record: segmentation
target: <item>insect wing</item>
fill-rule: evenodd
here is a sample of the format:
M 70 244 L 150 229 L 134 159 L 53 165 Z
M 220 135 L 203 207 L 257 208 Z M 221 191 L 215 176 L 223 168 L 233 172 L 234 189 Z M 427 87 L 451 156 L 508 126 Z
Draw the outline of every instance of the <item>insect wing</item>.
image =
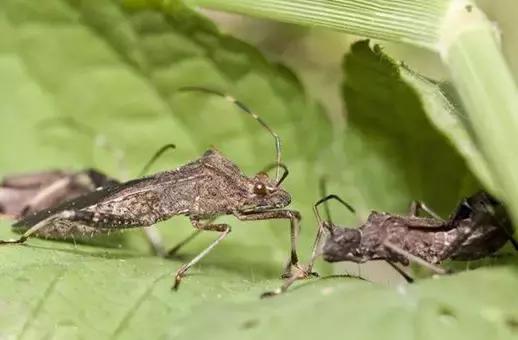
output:
M 91 206 L 107 200 L 124 190 L 129 189 L 136 185 L 142 184 L 152 180 L 151 176 L 146 178 L 133 180 L 122 184 L 109 186 L 103 189 L 86 194 L 71 200 L 66 201 L 53 208 L 43 210 L 32 214 L 12 225 L 13 229 L 26 229 L 49 217 L 64 211 L 77 211 Z

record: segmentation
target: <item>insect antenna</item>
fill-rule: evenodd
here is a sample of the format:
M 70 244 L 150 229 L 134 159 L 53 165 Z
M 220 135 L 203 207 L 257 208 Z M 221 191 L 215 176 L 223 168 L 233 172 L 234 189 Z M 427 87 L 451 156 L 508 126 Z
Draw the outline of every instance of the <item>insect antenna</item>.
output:
M 280 139 L 277 133 L 271 129 L 267 123 L 257 114 L 250 109 L 243 103 L 231 96 L 226 94 L 209 88 L 194 86 L 186 86 L 178 89 L 178 91 L 185 92 L 202 92 L 218 96 L 223 98 L 232 103 L 245 112 L 249 114 L 261 124 L 273 137 L 275 141 L 276 155 L 276 164 L 278 165 L 276 171 L 276 180 L 280 185 L 281 180 L 279 180 L 281 164 L 281 144 Z M 288 175 L 286 174 L 284 177 Z
M 285 180 L 289 173 L 289 171 L 286 165 L 282 163 L 276 163 L 268 165 L 259 172 L 261 173 L 266 173 L 272 169 L 275 168 L 280 169 L 278 168 L 282 168 L 284 170 L 283 173 L 276 183 L 276 187 L 279 187 L 281 183 Z
M 319 188 L 321 199 L 314 204 L 315 210 L 316 210 L 319 204 L 324 204 L 324 207 L 326 216 L 326 220 L 332 223 L 331 215 L 328 202 L 329 200 L 334 199 L 336 200 L 346 207 L 351 213 L 356 214 L 355 209 L 349 204 L 342 199 L 337 195 L 333 194 L 327 195 L 327 178 L 324 176 L 322 176 L 319 181 Z
M 326 197 L 327 195 L 327 177 L 322 175 L 319 181 L 319 185 L 320 197 Z M 331 213 L 330 210 L 328 202 L 326 201 L 324 205 L 324 208 L 326 216 L 326 220 L 332 223 Z
M 330 194 L 322 198 L 314 204 L 314 209 L 317 213 L 317 214 L 320 219 L 320 214 L 318 213 L 318 209 L 317 209 L 319 205 L 324 204 L 327 206 L 327 202 L 332 199 L 336 200 L 346 207 L 351 213 L 356 214 L 356 212 L 354 208 L 338 196 L 334 194 Z M 330 216 L 326 210 L 327 217 L 329 218 L 328 221 L 331 222 L 330 220 Z
M 344 205 L 348 210 L 354 214 L 357 214 L 354 208 L 338 196 L 334 194 L 327 195 L 326 192 L 326 181 L 325 177 L 322 177 L 319 184 L 321 195 L 325 195 L 325 196 L 316 202 L 313 207 L 313 210 L 319 226 L 318 228 L 317 235 L 314 242 L 313 247 L 312 255 L 309 267 L 310 271 L 316 259 L 320 254 L 317 254 L 322 236 L 324 233 L 324 229 L 327 229 L 331 234 L 333 233 L 331 217 L 330 211 L 327 203 L 329 200 L 334 199 L 338 201 Z M 318 206 L 324 204 L 325 211 L 326 215 L 326 221 L 324 222 L 321 217 Z
M 176 148 L 175 144 L 166 144 L 156 151 L 154 155 L 152 156 L 139 173 L 138 177 L 142 177 L 143 176 L 147 173 L 149 169 L 158 158 L 162 156 L 164 152 L 170 149 L 174 149 Z

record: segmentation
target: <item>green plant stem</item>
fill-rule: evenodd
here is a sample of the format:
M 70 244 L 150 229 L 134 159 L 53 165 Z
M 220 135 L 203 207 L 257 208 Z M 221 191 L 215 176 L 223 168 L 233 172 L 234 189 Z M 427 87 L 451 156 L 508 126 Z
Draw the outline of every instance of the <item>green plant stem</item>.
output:
M 434 49 L 440 22 L 450 2 L 446 0 L 303 0 L 184 0 L 187 5 L 201 6 L 214 9 L 267 18 L 296 24 L 326 28 L 377 39 L 403 42 Z
M 518 222 L 518 94 L 515 82 L 501 52 L 499 42 L 493 25 L 484 15 L 475 8 L 468 11 L 453 7 L 453 11 L 445 23 L 441 53 L 443 60 L 450 70 L 452 80 L 458 91 L 467 110 L 469 121 L 475 137 L 475 141 L 495 178 L 501 198 L 505 201 L 514 218 Z

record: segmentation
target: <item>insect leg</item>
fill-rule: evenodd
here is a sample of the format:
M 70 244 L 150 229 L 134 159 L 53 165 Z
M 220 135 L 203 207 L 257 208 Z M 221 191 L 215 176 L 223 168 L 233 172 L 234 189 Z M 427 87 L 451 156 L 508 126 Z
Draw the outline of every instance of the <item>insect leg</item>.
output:
M 410 206 L 410 216 L 415 217 L 419 216 L 420 211 L 424 211 L 425 212 L 432 217 L 439 220 L 445 220 L 441 217 L 425 204 L 424 202 L 420 201 L 412 201 L 411 205 Z
M 388 241 L 384 241 L 383 245 L 388 248 L 395 253 L 405 257 L 407 259 L 423 266 L 438 274 L 442 275 L 447 274 L 447 271 L 439 266 L 433 264 L 413 254 Z
M 155 255 L 157 255 L 163 257 L 167 256 L 167 252 L 164 247 L 163 245 L 163 241 L 160 233 L 154 224 L 150 226 L 144 228 L 144 233 L 148 242 L 152 249 Z
M 216 231 L 221 233 L 219 237 L 215 240 L 205 249 L 189 262 L 181 266 L 177 271 L 175 275 L 175 282 L 173 288 L 175 290 L 177 290 L 179 286 L 181 281 L 185 274 L 191 267 L 197 263 L 205 256 L 218 244 L 231 232 L 231 227 L 226 224 L 202 224 L 195 220 L 191 220 L 194 226 L 201 231 Z
M 290 219 L 290 231 L 291 249 L 289 265 L 293 266 L 297 266 L 298 262 L 298 257 L 296 249 L 297 240 L 300 229 L 300 223 L 301 217 L 299 211 L 287 210 L 277 210 L 273 211 L 255 212 L 246 213 L 234 212 L 234 215 L 240 220 L 245 221 L 258 220 L 281 219 Z
M 315 204 L 313 208 L 314 214 L 317 220 L 318 226 L 317 234 L 314 241 L 313 246 L 311 258 L 308 267 L 308 271 L 311 272 L 315 261 L 319 254 L 317 254 L 318 249 L 319 249 L 322 237 L 325 231 L 326 225 L 322 219 L 318 210 L 318 205 L 324 202 L 327 202 L 327 198 L 331 197 L 326 195 L 326 198 L 320 200 Z M 325 209 L 327 217 L 327 219 L 331 224 L 331 218 L 327 203 L 325 205 Z M 345 206 L 348 207 L 348 205 Z M 325 187 L 324 190 L 325 192 Z
M 395 263 L 389 260 L 385 260 L 388 264 L 400 274 L 407 282 L 408 283 L 413 283 L 414 281 L 414 279 L 409 275 L 401 268 Z
M 151 226 L 143 229 L 145 236 L 153 251 L 157 255 L 164 257 L 168 255 L 168 254 L 163 245 L 161 234 L 155 226 Z M 174 144 L 166 144 L 155 152 L 155 153 L 144 166 L 140 172 L 139 171 L 138 177 L 143 177 L 149 170 L 155 161 L 160 157 L 168 150 L 177 148 Z
M 298 280 L 307 278 L 311 275 L 312 276 L 318 277 L 317 273 L 312 273 L 309 269 L 309 267 L 305 269 L 301 268 L 298 268 L 297 272 L 293 274 L 289 277 L 283 282 L 282 286 L 273 291 L 268 291 L 261 294 L 261 298 L 270 297 L 285 293 L 292 284 Z
M 192 240 L 201 233 L 201 230 L 195 230 L 195 231 L 191 233 L 188 237 L 181 241 L 172 248 L 167 252 L 167 257 L 172 257 L 186 244 Z
M 320 203 L 314 204 L 314 212 L 318 222 L 319 226 L 313 245 L 312 254 L 310 261 L 306 269 L 304 269 L 297 267 L 298 271 L 296 273 L 292 273 L 283 283 L 281 287 L 273 291 L 269 291 L 262 294 L 261 298 L 274 296 L 286 292 L 289 287 L 296 281 L 300 279 L 304 279 L 310 276 L 318 276 L 318 274 L 311 271 L 313 267 L 316 259 L 320 254 L 317 254 L 325 228 L 324 223 L 321 218 L 317 208 Z M 327 215 L 328 219 L 330 219 L 329 212 Z
M 202 232 L 199 228 L 198 230 L 196 230 L 190 235 L 186 238 L 180 242 L 167 252 L 167 256 L 170 257 L 174 256 L 179 250 L 181 248 L 186 244 L 192 240 Z M 208 225 L 209 225 L 213 223 L 215 219 L 216 218 L 211 219 L 204 223 Z
M 23 243 L 33 234 L 39 230 L 49 225 L 53 220 L 58 219 L 66 219 L 70 218 L 74 215 L 74 211 L 65 210 L 58 214 L 50 216 L 42 220 L 33 226 L 29 229 L 21 236 L 17 239 L 5 240 L 0 240 L 0 245 L 5 244 L 18 244 Z
M 324 228 L 323 223 L 319 223 L 319 227 L 313 245 L 312 253 L 311 257 L 310 262 L 308 265 L 308 272 L 311 272 L 317 257 L 321 254 L 317 253 L 320 246 L 321 240 L 324 233 Z

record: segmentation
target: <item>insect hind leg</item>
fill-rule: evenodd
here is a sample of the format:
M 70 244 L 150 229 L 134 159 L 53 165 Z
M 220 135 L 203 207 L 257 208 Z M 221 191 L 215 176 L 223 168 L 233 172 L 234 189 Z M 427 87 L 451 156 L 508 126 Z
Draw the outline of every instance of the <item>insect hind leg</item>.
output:
M 45 227 L 49 226 L 54 220 L 61 219 L 69 219 L 75 216 L 75 212 L 70 210 L 65 210 L 58 214 L 52 215 L 40 221 L 23 233 L 18 239 L 4 240 L 0 240 L 0 245 L 11 244 L 19 244 L 24 243 L 27 239 L 40 230 Z
M 196 220 L 191 220 L 194 225 L 198 230 L 211 231 L 216 231 L 221 233 L 219 237 L 215 240 L 206 248 L 194 258 L 186 264 L 182 265 L 177 271 L 175 275 L 175 281 L 173 287 L 174 290 L 177 290 L 183 277 L 188 270 L 197 263 L 205 256 L 231 232 L 231 227 L 226 224 L 210 224 L 200 223 Z

